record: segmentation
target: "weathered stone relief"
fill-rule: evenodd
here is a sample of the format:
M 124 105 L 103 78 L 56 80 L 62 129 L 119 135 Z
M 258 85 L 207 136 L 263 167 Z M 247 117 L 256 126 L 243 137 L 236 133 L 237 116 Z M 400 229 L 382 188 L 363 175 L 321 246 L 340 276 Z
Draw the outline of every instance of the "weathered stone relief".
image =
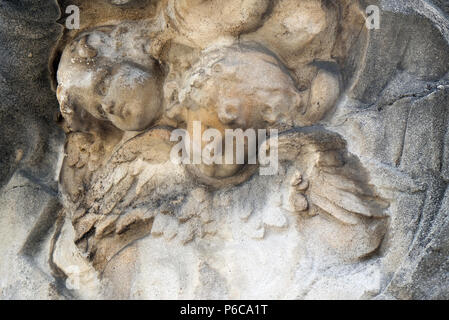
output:
M 66 30 L 54 46 L 53 57 L 55 89 L 60 111 L 59 125 L 66 135 L 57 175 L 59 196 L 43 220 L 49 225 L 41 241 L 27 235 L 27 243 L 45 243 L 28 252 L 31 260 L 40 261 L 45 254 L 48 258 L 41 269 L 56 280 L 54 296 L 69 298 L 309 299 L 447 297 L 449 293 L 442 286 L 431 294 L 424 266 L 442 260 L 425 261 L 434 247 L 444 247 L 448 207 L 448 121 L 449 21 L 442 11 L 422 0 L 427 11 L 414 12 L 412 6 L 402 1 L 376 1 L 383 11 L 380 30 L 366 29 L 365 1 L 285 0 L 210 0 L 112 1 L 96 4 L 76 0 L 86 17 L 80 30 Z M 212 128 L 224 137 L 227 129 L 276 129 L 279 135 L 267 137 L 270 151 L 278 154 L 278 169 L 275 175 L 260 175 L 257 164 L 196 164 L 174 163 L 170 154 L 177 143 L 170 137 L 176 129 L 185 129 L 194 152 L 203 153 L 211 144 L 203 139 L 198 146 L 194 140 L 196 122 L 200 121 L 199 135 Z M 224 147 L 225 139 L 214 139 L 214 146 Z M 28 176 L 23 174 L 8 183 L 19 183 Z M 253 155 L 247 147 L 245 159 Z M 64 285 L 76 281 L 74 289 Z M 0 199 L 5 205 L 12 200 Z

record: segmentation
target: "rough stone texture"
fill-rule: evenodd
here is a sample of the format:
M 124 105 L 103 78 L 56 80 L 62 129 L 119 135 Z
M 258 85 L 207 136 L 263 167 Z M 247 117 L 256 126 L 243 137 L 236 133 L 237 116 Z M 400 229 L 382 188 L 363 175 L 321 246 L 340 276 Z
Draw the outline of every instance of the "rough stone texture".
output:
M 379 1 L 264 0 L 58 1 L 24 1 L 0 1 L 0 124 L 0 299 L 131 299 L 449 299 L 449 291 L 449 11 L 447 0 Z M 222 134 L 227 129 L 277 129 L 280 136 L 269 140 L 272 153 L 278 140 L 279 169 L 276 175 L 263 175 L 257 165 L 187 165 L 170 161 L 170 153 L 176 143 L 169 139 L 174 129 L 185 129 L 193 137 L 195 121 L 201 121 L 200 132 L 212 127 Z M 63 30 L 66 5 L 75 4 L 81 8 L 81 30 Z M 364 28 L 364 9 L 371 3 L 381 7 L 380 30 Z M 196 151 L 212 147 L 201 141 Z
M 442 10 L 448 14 L 449 14 L 449 3 L 447 1 L 443 0 L 433 0 L 433 3 L 437 6 Z

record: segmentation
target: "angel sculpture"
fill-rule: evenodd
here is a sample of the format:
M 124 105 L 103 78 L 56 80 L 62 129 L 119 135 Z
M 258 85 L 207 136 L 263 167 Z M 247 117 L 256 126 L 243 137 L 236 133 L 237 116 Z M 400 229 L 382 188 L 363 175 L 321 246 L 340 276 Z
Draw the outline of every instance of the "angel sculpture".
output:
M 321 90 L 297 90 L 292 79 L 280 61 L 271 52 L 251 43 L 216 48 L 204 51 L 200 61 L 176 83 L 166 82 L 165 92 L 168 96 L 165 100 L 172 102 L 167 108 L 167 115 L 173 118 L 190 133 L 193 121 L 201 121 L 203 129 L 213 127 L 222 132 L 227 129 L 238 128 L 245 130 L 249 128 L 276 128 L 280 131 L 278 149 L 280 162 L 289 162 L 297 171 L 292 173 L 289 198 L 290 204 L 284 206 L 291 212 L 307 213 L 311 216 L 323 214 L 334 219 L 340 223 L 351 226 L 360 225 L 356 229 L 368 227 L 373 233 L 369 237 L 370 247 L 374 250 L 378 245 L 385 231 L 385 211 L 388 207 L 388 203 L 377 195 L 373 187 L 369 183 L 369 178 L 357 158 L 347 153 L 345 141 L 337 134 L 330 132 L 320 125 L 306 126 L 323 118 L 333 105 L 327 104 L 329 97 L 321 94 Z M 243 182 L 231 177 L 236 176 L 245 177 L 245 165 L 214 164 L 210 165 L 201 164 L 191 171 L 196 179 L 211 187 L 223 186 L 223 182 L 238 184 Z M 320 85 L 325 88 L 331 85 L 337 86 L 335 74 L 331 81 L 319 81 Z M 369 232 L 358 230 L 359 233 L 367 235 Z M 326 108 L 317 110 L 315 104 Z M 225 141 L 213 141 L 224 145 Z M 202 149 L 207 142 L 203 142 Z
M 313 0 L 305 8 L 293 6 L 293 2 L 285 0 L 282 5 L 295 8 L 289 11 L 276 6 L 272 19 L 281 18 L 285 21 L 308 10 L 321 12 L 329 21 L 323 25 L 316 21 L 317 26 L 290 49 L 287 39 L 281 37 L 278 44 L 279 52 L 274 51 L 273 41 L 279 37 L 259 30 L 248 34 L 240 41 L 232 40 L 233 33 L 256 28 L 261 15 L 255 4 L 268 1 L 245 1 L 249 14 L 241 21 L 231 21 L 228 29 L 209 24 L 211 34 L 183 28 L 187 33 L 172 37 L 163 30 L 159 33 L 164 41 L 178 41 L 179 46 L 197 46 L 199 57 L 179 67 L 179 61 L 169 54 L 153 58 L 155 42 L 139 33 L 139 24 L 126 23 L 98 28 L 82 33 L 65 48 L 58 69 L 58 97 L 67 134 L 66 155 L 61 171 L 60 180 L 65 200 L 64 208 L 75 229 L 75 243 L 101 274 L 118 254 L 132 243 L 149 235 L 158 236 L 184 244 L 214 237 L 227 237 L 219 227 L 234 208 L 229 197 L 239 197 L 239 190 L 246 188 L 248 198 L 259 198 L 260 204 L 250 202 L 248 212 L 262 211 L 261 204 L 273 209 L 273 204 L 265 202 L 273 193 L 269 186 L 278 185 L 282 197 L 276 205 L 278 209 L 292 217 L 307 230 L 322 230 L 310 236 L 317 241 L 325 242 L 338 260 L 353 261 L 373 253 L 378 247 L 385 233 L 388 202 L 377 194 L 359 160 L 348 152 L 344 139 L 320 125 L 322 120 L 332 112 L 341 90 L 341 77 L 336 63 L 324 48 L 317 54 L 320 59 L 309 63 L 306 46 L 320 37 L 326 37 L 335 26 L 331 8 L 318 6 Z M 200 121 L 204 128 L 214 128 L 221 132 L 227 129 L 261 129 L 276 128 L 279 132 L 277 148 L 281 169 L 276 177 L 260 177 L 245 164 L 187 166 L 170 162 L 170 152 L 174 145 L 170 138 L 171 131 L 179 127 L 191 132 L 194 121 Z M 172 24 L 189 22 L 189 1 L 169 1 L 164 15 Z M 301 48 L 306 51 L 301 63 L 291 54 Z M 227 30 L 223 41 L 212 41 L 221 30 Z M 197 1 L 206 17 L 209 2 Z M 176 21 L 182 13 L 186 19 Z

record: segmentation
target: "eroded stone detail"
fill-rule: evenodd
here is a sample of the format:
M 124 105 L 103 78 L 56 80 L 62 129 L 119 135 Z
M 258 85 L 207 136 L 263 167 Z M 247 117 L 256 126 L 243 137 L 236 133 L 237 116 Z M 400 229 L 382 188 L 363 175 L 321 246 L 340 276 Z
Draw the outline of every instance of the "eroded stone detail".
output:
M 101 273 L 123 248 L 146 235 L 163 236 L 168 241 L 178 241 L 185 244 L 198 238 L 219 237 L 219 228 L 223 221 L 227 204 L 220 202 L 222 188 L 228 191 L 227 199 L 243 185 L 255 183 L 249 180 L 255 172 L 244 165 L 198 165 L 192 168 L 170 162 L 170 130 L 183 127 L 193 136 L 193 121 L 200 121 L 203 129 L 214 128 L 224 135 L 225 129 L 261 129 L 276 128 L 281 132 L 280 151 L 284 174 L 274 179 L 287 196 L 276 201 L 275 209 L 264 213 L 263 224 L 256 225 L 256 231 L 272 227 L 284 229 L 290 224 L 285 215 L 292 214 L 307 220 L 320 215 L 331 221 L 324 239 L 338 261 L 354 261 L 376 250 L 385 233 L 388 202 L 377 195 L 358 159 L 347 152 L 344 139 L 317 126 L 333 109 L 342 87 L 340 67 L 330 54 L 336 40 L 335 34 L 337 7 L 314 1 L 279 1 L 269 18 L 263 21 L 262 16 L 268 6 L 269 1 L 246 1 L 241 9 L 219 2 L 168 1 L 154 20 L 168 19 L 168 25 L 150 36 L 151 22 L 126 22 L 81 33 L 64 49 L 58 70 L 58 97 L 68 136 L 61 180 L 66 200 L 66 209 L 75 229 L 75 243 Z M 153 57 L 155 42 L 161 48 L 170 45 L 166 52 Z M 251 204 L 246 219 L 254 214 L 259 205 Z M 267 183 L 263 192 L 270 194 L 270 179 L 266 177 Z M 218 5 L 229 11 L 216 16 Z M 176 55 L 181 51 L 193 51 L 193 56 Z M 198 21 L 204 24 L 204 29 L 193 25 Z M 297 169 L 292 181 L 289 173 Z M 304 21 L 298 29 L 297 19 Z M 237 41 L 239 34 L 248 34 Z
M 56 92 L 66 138 L 59 182 L 63 206 L 49 248 L 51 269 L 55 278 L 75 280 L 74 265 L 80 270 L 81 287 L 70 292 L 76 297 L 149 298 L 328 298 L 410 297 L 405 274 L 415 264 L 401 264 L 417 242 L 436 244 L 423 235 L 423 230 L 439 234 L 431 225 L 433 215 L 443 211 L 447 200 L 447 105 L 447 67 L 444 56 L 435 65 L 414 54 L 425 46 L 406 36 L 407 28 L 393 28 L 399 13 L 384 16 L 385 32 L 364 29 L 364 7 L 357 1 L 286 0 L 202 1 L 198 0 L 110 1 L 111 12 L 123 12 L 114 17 L 87 18 L 81 31 L 68 31 L 60 41 Z M 201 121 L 201 132 L 213 128 L 223 135 L 226 129 L 278 129 L 279 172 L 272 176 L 258 175 L 257 165 L 201 164 L 185 165 L 172 162 L 169 155 L 175 144 L 169 137 L 175 129 L 185 129 L 193 139 L 194 121 Z M 442 55 L 447 45 L 439 33 L 433 31 L 429 54 Z M 378 53 L 383 39 L 400 39 L 389 49 L 387 58 Z M 416 18 L 412 28 L 430 30 L 433 26 Z M 198 150 L 203 151 L 207 143 L 203 140 Z M 24 155 L 19 152 L 16 158 L 19 163 Z M 96 5 L 86 4 L 87 12 Z

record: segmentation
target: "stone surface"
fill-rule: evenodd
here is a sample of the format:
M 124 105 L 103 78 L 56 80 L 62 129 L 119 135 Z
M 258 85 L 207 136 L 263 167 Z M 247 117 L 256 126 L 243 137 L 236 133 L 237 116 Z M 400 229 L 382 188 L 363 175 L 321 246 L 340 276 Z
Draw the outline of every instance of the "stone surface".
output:
M 161 0 L 97 1 L 30 1 L 0 2 L 0 97 L 0 299 L 449 299 L 449 130 L 449 24 L 447 0 L 390 1 L 252 0 L 239 1 Z M 276 129 L 279 133 L 268 138 L 269 156 L 276 154 L 277 174 L 263 175 L 263 164 L 181 163 L 172 161 L 174 146 L 193 146 L 192 159 L 206 151 L 212 158 L 224 144 L 224 138 L 197 142 L 193 137 L 214 128 L 214 138 L 231 129 Z M 65 9 L 70 3 L 80 7 L 80 30 L 64 29 Z M 372 3 L 380 7 L 380 29 L 369 30 L 365 25 L 365 8 Z M 189 135 L 178 144 L 170 138 L 179 128 Z M 243 155 L 248 159 L 262 152 L 247 148 Z

